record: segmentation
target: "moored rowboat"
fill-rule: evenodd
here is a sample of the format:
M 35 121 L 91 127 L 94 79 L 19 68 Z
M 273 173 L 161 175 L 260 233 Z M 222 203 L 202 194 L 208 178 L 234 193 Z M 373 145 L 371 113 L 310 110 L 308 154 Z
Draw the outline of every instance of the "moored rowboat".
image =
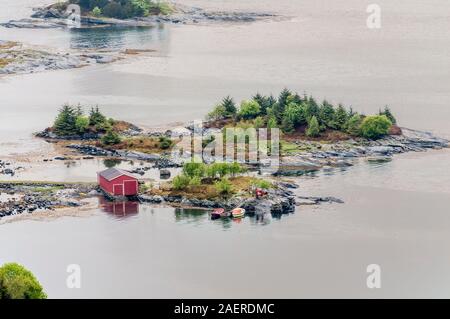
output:
M 215 209 L 211 214 L 211 218 L 214 219 L 218 219 L 222 217 L 225 213 L 225 210 L 222 208 L 217 208 L 219 209 Z
M 232 214 L 233 218 L 241 218 L 245 216 L 245 209 L 241 208 L 237 208 L 232 210 Z

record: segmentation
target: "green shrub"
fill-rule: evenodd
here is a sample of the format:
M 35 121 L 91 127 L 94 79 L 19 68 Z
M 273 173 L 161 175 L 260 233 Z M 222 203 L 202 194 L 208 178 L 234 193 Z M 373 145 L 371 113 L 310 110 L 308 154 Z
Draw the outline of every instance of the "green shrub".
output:
M 151 4 L 150 0 L 131 0 L 132 5 L 134 10 L 134 15 L 137 16 L 148 16 Z
M 189 182 L 189 186 L 200 186 L 201 184 L 201 177 L 197 176 L 193 176 L 195 177 L 191 177 Z
M 171 146 L 172 148 L 173 142 L 170 138 L 162 136 L 162 137 L 159 138 L 159 147 L 164 150 L 170 148 Z
M 310 119 L 308 127 L 306 131 L 306 135 L 309 137 L 318 137 L 320 134 L 320 129 L 319 124 L 315 115 Z
M 193 177 L 202 177 L 205 175 L 206 169 L 205 164 L 201 163 L 189 162 L 183 165 L 183 172 L 186 176 Z
M 263 117 L 259 116 L 254 120 L 254 126 L 256 129 L 263 128 L 265 123 L 263 122 L 265 122 Z
M 141 193 L 145 193 L 151 189 L 153 188 L 153 184 L 150 182 L 146 182 L 148 183 L 143 183 L 139 185 L 139 192 Z
M 102 15 L 102 11 L 97 5 L 92 11 L 92 15 L 96 17 L 100 17 Z
M 277 119 L 273 116 L 269 118 L 268 121 L 267 125 L 268 129 L 274 128 L 278 128 L 278 126 Z
M 159 3 L 155 3 L 151 4 L 150 9 L 153 12 L 151 13 L 166 15 L 172 14 L 174 10 L 173 8 L 169 3 L 165 2 L 157 2 Z
M 214 163 L 212 164 L 207 166 L 206 169 L 206 173 L 208 177 L 212 178 L 216 178 L 219 173 L 221 170 L 221 163 Z
M 174 189 L 177 190 L 183 190 L 187 188 L 190 184 L 191 179 L 190 178 L 190 177 L 183 174 L 176 176 L 173 180 L 172 184 Z
M 76 119 L 76 123 L 75 123 L 78 133 L 82 134 L 86 132 L 88 129 L 89 125 L 89 121 L 88 117 L 84 116 L 78 116 Z
M 206 166 L 205 169 L 205 173 L 208 177 L 212 178 L 216 178 L 218 175 L 220 179 L 221 178 L 226 177 L 224 176 L 230 175 L 234 176 L 240 173 L 243 173 L 245 170 L 239 163 L 235 162 L 232 163 L 214 163 Z
M 217 105 L 209 114 L 208 112 L 207 118 L 210 120 L 218 120 L 226 118 L 228 114 L 224 106 L 222 105 Z
M 125 18 L 124 10 L 121 4 L 117 2 L 113 1 L 111 1 L 102 9 L 103 13 L 106 17 L 115 18 Z
M 230 173 L 233 177 L 240 173 L 243 173 L 245 170 L 243 166 L 236 162 L 234 162 L 230 165 L 229 163 L 229 175 Z
M 0 267 L 0 299 L 46 299 L 47 296 L 43 290 L 43 288 L 39 282 L 33 274 L 22 266 L 16 263 L 8 263 Z
M 221 180 L 215 183 L 215 187 L 218 193 L 222 195 L 228 195 L 232 193 L 233 191 L 233 186 L 231 182 L 226 178 L 222 178 Z
M 307 123 L 306 122 L 305 109 L 304 105 L 291 102 L 286 108 L 283 117 L 288 118 L 290 119 L 295 126 L 298 125 Z
M 104 136 L 102 138 L 102 143 L 106 145 L 113 145 L 117 144 L 121 142 L 121 138 L 120 137 L 117 133 L 112 130 L 108 130 Z
M 388 134 L 389 130 L 393 123 L 384 115 L 375 115 L 373 116 L 369 116 L 364 119 L 360 127 L 361 131 L 361 136 L 370 139 L 377 139 Z
M 249 100 L 241 102 L 241 106 L 238 114 L 240 118 L 245 119 L 251 119 L 255 118 L 261 113 L 261 109 L 259 105 L 255 100 L 253 100 L 247 101 Z
M 360 135 L 361 131 L 361 128 L 360 130 L 362 120 L 361 116 L 358 114 L 354 114 L 354 115 L 350 117 L 346 124 L 346 129 L 347 133 L 352 134 L 350 135 L 356 136 Z
M 268 189 L 274 188 L 274 184 L 272 182 L 265 180 L 261 179 L 257 179 L 253 181 L 252 185 L 258 188 L 265 189 L 267 190 Z

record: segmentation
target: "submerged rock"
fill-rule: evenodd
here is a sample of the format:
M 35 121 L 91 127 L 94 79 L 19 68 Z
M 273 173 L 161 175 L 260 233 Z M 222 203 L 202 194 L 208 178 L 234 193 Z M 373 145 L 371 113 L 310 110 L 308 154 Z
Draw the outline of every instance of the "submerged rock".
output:
M 372 156 L 367 158 L 367 161 L 371 163 L 383 163 L 392 161 L 392 156 Z
M 344 202 L 343 200 L 333 197 L 313 197 L 297 196 L 297 199 L 301 200 L 298 203 L 301 205 L 316 205 L 322 203 L 336 203 L 343 204 Z

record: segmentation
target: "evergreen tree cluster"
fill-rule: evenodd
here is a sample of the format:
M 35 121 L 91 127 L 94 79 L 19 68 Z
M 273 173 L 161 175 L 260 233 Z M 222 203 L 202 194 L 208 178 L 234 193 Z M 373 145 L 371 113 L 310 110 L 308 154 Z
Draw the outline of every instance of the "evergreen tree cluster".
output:
M 331 130 L 344 132 L 353 136 L 362 136 L 371 138 L 374 136 L 382 136 L 386 134 L 385 125 L 378 126 L 384 129 L 374 134 L 364 134 L 361 129 L 364 122 L 365 116 L 346 108 L 342 105 L 335 106 L 325 100 L 319 104 L 313 97 L 305 95 L 301 96 L 285 88 L 276 99 L 271 95 L 265 96 L 258 93 L 253 96 L 251 100 L 243 101 L 238 109 L 231 97 L 227 97 L 219 104 L 214 109 L 207 117 L 211 120 L 216 120 L 231 119 L 237 122 L 241 120 L 254 122 L 255 126 L 260 127 L 265 125 L 269 128 L 279 127 L 285 133 L 291 133 L 300 128 L 305 130 L 305 134 L 310 137 L 316 137 L 326 130 Z M 389 126 L 396 124 L 396 120 L 388 106 L 381 111 L 375 116 L 387 118 L 391 124 Z
M 65 104 L 60 110 L 54 122 L 53 129 L 55 134 L 62 137 L 75 136 L 81 136 L 87 133 L 107 133 L 112 132 L 112 125 L 114 121 L 111 119 L 107 119 L 100 111 L 98 107 L 92 107 L 88 115 L 85 115 L 81 106 L 74 107 L 67 104 Z
M 172 9 L 166 2 L 163 2 L 151 0 L 70 0 L 70 3 L 79 5 L 84 11 L 90 12 L 95 16 L 100 16 L 102 15 L 108 17 L 122 19 L 126 19 L 136 17 L 144 17 L 150 14 L 167 14 L 171 13 Z

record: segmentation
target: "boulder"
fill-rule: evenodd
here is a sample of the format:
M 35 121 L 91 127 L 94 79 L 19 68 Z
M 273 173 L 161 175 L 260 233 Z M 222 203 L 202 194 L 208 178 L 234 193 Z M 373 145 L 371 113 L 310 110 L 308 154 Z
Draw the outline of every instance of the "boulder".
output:
M 171 172 L 169 170 L 165 169 L 161 169 L 160 172 L 160 179 L 164 179 L 165 180 L 170 178 L 171 176 Z

